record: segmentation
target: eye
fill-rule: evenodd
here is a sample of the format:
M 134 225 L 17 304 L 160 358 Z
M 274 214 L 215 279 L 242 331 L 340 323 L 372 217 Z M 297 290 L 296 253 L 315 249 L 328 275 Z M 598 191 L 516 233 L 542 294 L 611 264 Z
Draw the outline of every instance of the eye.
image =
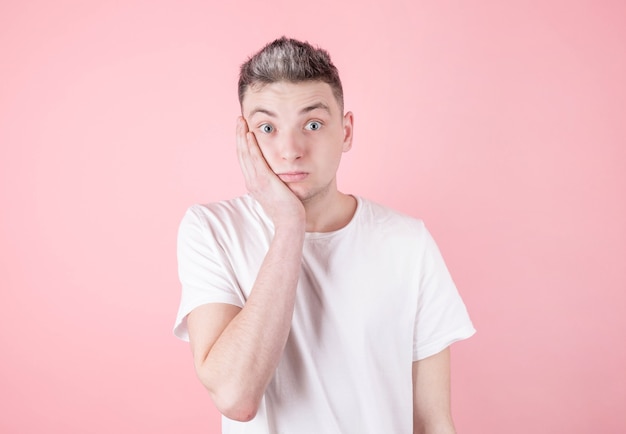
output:
M 320 129 L 322 126 L 321 122 L 317 121 L 311 121 L 306 125 L 305 129 L 312 131 L 316 131 Z
M 274 128 L 271 124 L 265 123 L 261 125 L 260 124 L 259 130 L 260 128 L 261 132 L 268 134 L 273 132 L 274 130 Z

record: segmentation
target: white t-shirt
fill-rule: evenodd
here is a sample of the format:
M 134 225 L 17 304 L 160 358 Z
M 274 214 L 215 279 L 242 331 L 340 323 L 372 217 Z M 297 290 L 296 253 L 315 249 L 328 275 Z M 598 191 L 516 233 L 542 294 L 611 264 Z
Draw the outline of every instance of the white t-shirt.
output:
M 412 433 L 413 408 L 412 395 L 412 362 L 436 354 L 454 342 L 471 336 L 475 332 L 466 310 L 435 243 L 422 222 L 357 196 L 357 209 L 350 223 L 340 230 L 328 233 L 306 233 L 301 270 L 291 330 L 282 358 L 254 420 L 242 423 L 223 417 L 223 434 L 253 433 L 263 434 Z M 247 195 L 232 200 L 190 207 L 180 225 L 178 243 L 179 276 L 182 284 L 182 296 L 174 330 L 176 336 L 188 341 L 186 317 L 194 308 L 207 303 L 229 303 L 243 308 L 272 238 L 273 226 L 260 205 L 251 196 Z

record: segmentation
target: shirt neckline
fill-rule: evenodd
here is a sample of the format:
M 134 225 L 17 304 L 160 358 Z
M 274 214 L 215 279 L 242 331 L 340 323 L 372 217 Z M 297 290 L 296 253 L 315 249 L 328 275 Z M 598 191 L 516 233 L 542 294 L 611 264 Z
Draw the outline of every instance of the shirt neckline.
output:
M 311 240 L 329 238 L 334 237 L 349 230 L 355 223 L 357 217 L 360 213 L 362 208 L 362 200 L 359 196 L 351 195 L 356 201 L 356 207 L 353 215 L 350 220 L 346 225 L 339 229 L 333 231 L 327 232 L 305 232 L 305 240 Z
M 337 236 L 349 230 L 354 224 L 363 207 L 363 199 L 359 196 L 351 194 L 350 195 L 356 199 L 356 207 L 352 217 L 346 225 L 339 229 L 328 232 L 305 232 L 305 240 L 312 240 L 330 238 Z M 273 224 L 270 218 L 265 213 L 260 203 L 255 200 L 249 192 L 245 196 L 251 203 L 263 220 L 265 220 L 269 226 L 273 228 Z

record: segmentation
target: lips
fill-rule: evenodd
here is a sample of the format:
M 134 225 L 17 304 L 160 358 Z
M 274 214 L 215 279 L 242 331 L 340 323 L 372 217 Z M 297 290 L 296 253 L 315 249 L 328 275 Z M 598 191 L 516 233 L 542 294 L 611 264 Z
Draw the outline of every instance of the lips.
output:
M 286 173 L 281 173 L 277 174 L 280 179 L 284 182 L 288 183 L 289 182 L 298 182 L 303 180 L 308 176 L 308 172 L 284 172 Z

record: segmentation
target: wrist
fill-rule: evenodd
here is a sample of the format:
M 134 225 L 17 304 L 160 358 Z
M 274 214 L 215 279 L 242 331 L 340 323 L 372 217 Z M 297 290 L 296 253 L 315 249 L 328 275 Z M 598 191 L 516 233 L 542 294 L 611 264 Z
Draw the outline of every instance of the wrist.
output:
M 306 223 L 306 216 L 304 210 L 301 211 L 303 212 L 295 211 L 288 215 L 282 216 L 279 218 L 274 219 L 275 232 L 281 232 L 293 234 L 301 233 L 305 233 Z
M 295 220 L 282 222 L 275 225 L 275 235 L 283 235 L 287 237 L 297 237 L 301 235 L 303 236 L 305 232 L 306 225 L 304 219 L 300 220 Z

